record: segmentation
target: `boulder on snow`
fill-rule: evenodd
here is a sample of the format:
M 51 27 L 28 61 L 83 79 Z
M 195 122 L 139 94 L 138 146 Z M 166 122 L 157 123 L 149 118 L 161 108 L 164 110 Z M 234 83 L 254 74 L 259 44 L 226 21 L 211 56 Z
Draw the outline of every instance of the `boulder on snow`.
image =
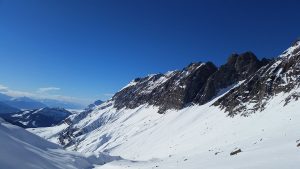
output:
M 242 150 L 241 149 L 237 149 L 230 153 L 231 157 L 233 155 L 237 155 L 237 154 L 242 152 Z

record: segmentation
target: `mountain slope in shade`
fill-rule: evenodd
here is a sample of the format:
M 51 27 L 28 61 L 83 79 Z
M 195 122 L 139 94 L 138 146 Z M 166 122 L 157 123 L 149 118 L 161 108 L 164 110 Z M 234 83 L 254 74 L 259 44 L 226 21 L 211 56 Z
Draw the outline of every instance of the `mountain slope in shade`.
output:
M 84 153 L 107 153 L 124 157 L 128 161 L 117 161 L 98 167 L 106 169 L 113 168 L 146 168 L 160 168 L 167 169 L 176 168 L 197 169 L 202 168 L 219 169 L 223 168 L 263 169 L 267 168 L 278 169 L 286 168 L 293 169 L 299 168 L 298 162 L 300 157 L 300 101 L 297 96 L 300 91 L 299 52 L 298 42 L 275 60 L 259 61 L 250 54 L 242 54 L 229 60 L 224 69 L 215 67 L 209 63 L 202 63 L 192 64 L 181 71 L 175 71 L 136 79 L 120 91 L 110 100 L 90 110 L 85 111 L 69 118 L 67 123 L 54 127 L 29 130 L 52 141 L 62 145 L 67 149 L 74 150 Z M 205 103 L 197 102 L 197 98 L 201 99 L 208 93 L 213 94 L 208 97 Z M 212 84 L 212 89 L 206 84 Z M 229 78 L 223 80 L 219 77 Z
M 12 107 L 2 102 L 0 102 L 0 114 L 14 113 L 20 111 L 19 109 Z
M 12 99 L 13 98 L 9 96 L 4 94 L 0 93 L 0 101 L 4 101 Z
M 58 108 L 45 108 L 30 110 L 20 111 L 16 113 L 6 114 L 1 115 L 2 118 L 11 123 L 19 126 L 25 128 L 47 127 L 48 127 L 59 124 L 69 116 L 72 114 L 68 111 L 64 109 Z

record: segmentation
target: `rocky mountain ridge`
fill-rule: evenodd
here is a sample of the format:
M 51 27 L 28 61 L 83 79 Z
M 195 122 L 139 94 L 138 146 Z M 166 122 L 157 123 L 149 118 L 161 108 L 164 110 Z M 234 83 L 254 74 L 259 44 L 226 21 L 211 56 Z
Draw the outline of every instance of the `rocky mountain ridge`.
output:
M 219 106 L 229 113 L 230 117 L 242 112 L 242 115 L 248 115 L 248 114 L 263 110 L 269 99 L 282 92 L 284 93 L 288 93 L 294 89 L 300 88 L 300 41 L 296 41 L 293 45 L 277 58 L 273 60 L 268 64 L 264 66 L 255 73 L 245 79 L 245 82 L 230 91 L 225 95 L 214 103 L 215 106 Z M 289 103 L 293 99 L 297 100 L 300 96 L 300 93 L 295 92 L 286 97 L 285 105 Z
M 260 60 L 251 52 L 246 52 L 241 54 L 232 54 L 228 59 L 227 63 L 217 68 L 212 62 L 202 63 L 193 63 L 182 70 L 178 71 L 171 71 L 164 74 L 158 74 L 152 75 L 142 78 L 137 78 L 128 85 L 114 95 L 112 99 L 116 108 L 120 109 L 125 107 L 128 108 L 135 108 L 143 104 L 147 104 L 157 106 L 159 107 L 159 113 L 163 113 L 169 109 L 181 109 L 192 104 L 205 104 L 217 95 L 219 91 L 227 87 L 247 78 L 253 74 L 263 66 L 267 65 L 271 60 L 265 59 Z

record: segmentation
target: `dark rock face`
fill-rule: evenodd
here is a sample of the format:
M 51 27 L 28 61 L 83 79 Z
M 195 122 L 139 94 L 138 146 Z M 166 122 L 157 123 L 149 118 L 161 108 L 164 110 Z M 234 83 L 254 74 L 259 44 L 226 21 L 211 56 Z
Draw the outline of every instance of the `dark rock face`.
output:
M 237 154 L 242 152 L 242 150 L 240 149 L 238 149 L 230 153 L 230 156 L 237 155 Z
M 143 78 L 138 78 L 133 81 L 130 85 L 126 87 L 122 90 L 114 95 L 112 99 L 115 101 L 115 107 L 119 109 L 126 107 L 127 108 L 135 108 L 143 104 L 155 105 L 160 107 L 159 113 L 163 113 L 166 109 L 180 109 L 192 102 L 196 95 L 205 84 L 210 75 L 212 75 L 217 69 L 215 65 L 210 62 L 205 63 L 195 63 L 191 64 L 187 67 L 180 71 L 175 71 L 164 74 L 159 74 L 153 75 Z
M 197 95 L 194 101 L 196 103 L 201 104 L 205 104 L 215 96 L 217 95 L 220 90 L 225 88 L 238 82 L 239 81 L 243 80 L 254 73 L 261 67 L 268 63 L 269 62 L 265 59 L 261 60 L 263 61 L 258 60 L 256 56 L 251 52 L 245 52 L 247 53 L 239 54 L 241 55 L 235 54 L 231 55 L 228 59 L 227 63 L 226 64 L 221 66 L 215 73 L 210 76 L 205 85 L 200 91 Z
M 299 86 L 300 82 L 300 41 L 297 42 L 276 59 L 271 60 L 265 59 L 260 60 L 251 52 L 247 52 L 240 54 L 233 54 L 228 58 L 227 63 L 218 68 L 210 62 L 206 63 L 196 63 L 192 64 L 180 71 L 175 71 L 164 74 L 159 74 L 153 75 L 143 78 L 137 78 L 127 86 L 113 96 L 114 106 L 118 109 L 125 108 L 135 108 L 143 104 L 155 105 L 159 107 L 159 113 L 163 113 L 169 109 L 181 109 L 191 104 L 204 104 L 216 97 L 223 89 L 231 87 L 239 82 L 243 81 L 243 83 L 231 90 L 212 105 L 218 106 L 225 110 L 231 116 L 241 113 L 246 116 L 259 110 L 263 110 L 268 100 L 278 93 L 282 92 L 286 93 Z M 296 100 L 300 97 L 300 93 L 293 93 L 285 99 L 285 106 L 292 100 Z
M 215 106 L 219 106 L 227 112 L 232 116 L 241 113 L 246 116 L 257 111 L 263 110 L 269 99 L 273 97 L 273 96 L 282 92 L 287 93 L 296 88 L 300 87 L 300 40 L 291 47 L 275 60 L 264 66 L 255 73 L 247 78 L 244 83 L 237 87 L 233 89 L 224 96 L 218 100 L 214 104 Z M 285 99 L 285 104 L 289 104 L 290 100 L 299 98 L 299 93 L 293 93 Z
M 133 81 L 126 87 L 114 95 L 112 99 L 115 103 L 115 107 L 119 109 L 126 107 L 127 108 L 135 108 L 143 104 L 155 105 L 159 107 L 159 113 L 163 113 L 169 109 L 181 109 L 192 104 L 205 104 L 218 94 L 220 90 L 236 83 L 242 80 L 256 72 L 260 68 L 269 62 L 268 60 L 264 59 L 261 62 L 252 52 L 246 52 L 240 55 L 234 54 L 229 57 L 227 63 L 218 69 L 212 62 L 202 63 L 194 63 L 180 71 L 175 71 L 164 74 L 159 74 L 153 75 L 143 78 L 138 78 Z

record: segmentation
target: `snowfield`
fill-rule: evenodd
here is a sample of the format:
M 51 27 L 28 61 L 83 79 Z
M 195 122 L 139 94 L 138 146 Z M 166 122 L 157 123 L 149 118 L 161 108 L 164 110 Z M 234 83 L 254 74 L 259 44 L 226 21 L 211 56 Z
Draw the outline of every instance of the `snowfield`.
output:
M 63 149 L 58 145 L 47 141 L 17 126 L 12 125 L 6 122 L 0 118 L 0 142 L 1 146 L 0 153 L 0 168 L 3 169 L 89 169 L 94 168 L 94 165 L 102 165 L 108 162 L 114 161 L 123 160 L 120 156 L 110 156 L 105 153 L 99 153 L 96 155 L 93 153 L 83 155 L 77 152 L 67 151 Z
M 59 168 L 64 169 L 89 168 L 93 166 L 82 156 L 78 153 L 72 152 L 68 152 L 64 150 L 59 146 L 55 144 L 49 142 L 19 127 L 10 124 L 1 119 L 0 120 L 0 142 L 1 146 L 0 153 L 0 168 L 7 169 L 55 169 Z
M 264 169 L 268 168 L 277 169 L 287 168 L 292 169 L 299 169 L 300 147 L 296 147 L 300 142 L 300 100 L 294 100 L 284 106 L 285 100 L 291 93 L 300 92 L 299 88 L 287 93 L 282 93 L 272 98 L 268 103 L 265 110 L 258 112 L 247 117 L 242 116 L 228 117 L 226 113 L 217 107 L 211 105 L 217 98 L 206 104 L 201 106 L 194 105 L 181 110 L 169 110 L 164 114 L 157 114 L 158 108 L 153 106 L 143 105 L 135 109 L 123 109 L 118 111 L 113 107 L 113 103 L 107 102 L 97 107 L 90 113 L 72 127 L 79 128 L 83 134 L 75 138 L 76 143 L 66 148 L 69 150 L 75 150 L 84 154 L 94 153 L 99 155 L 103 152 L 107 153 L 112 156 L 119 156 L 123 159 L 101 165 L 97 165 L 96 168 L 105 169 L 121 169 L 125 168 L 142 169 L 158 168 L 169 169 L 177 168 L 178 169 L 197 169 L 201 168 L 208 169 L 231 169 L 235 168 L 242 169 Z M 57 143 L 57 132 L 64 128 L 65 123 L 61 126 L 29 130 L 39 135 Z M 240 148 L 242 152 L 232 156 L 231 157 L 230 153 Z

